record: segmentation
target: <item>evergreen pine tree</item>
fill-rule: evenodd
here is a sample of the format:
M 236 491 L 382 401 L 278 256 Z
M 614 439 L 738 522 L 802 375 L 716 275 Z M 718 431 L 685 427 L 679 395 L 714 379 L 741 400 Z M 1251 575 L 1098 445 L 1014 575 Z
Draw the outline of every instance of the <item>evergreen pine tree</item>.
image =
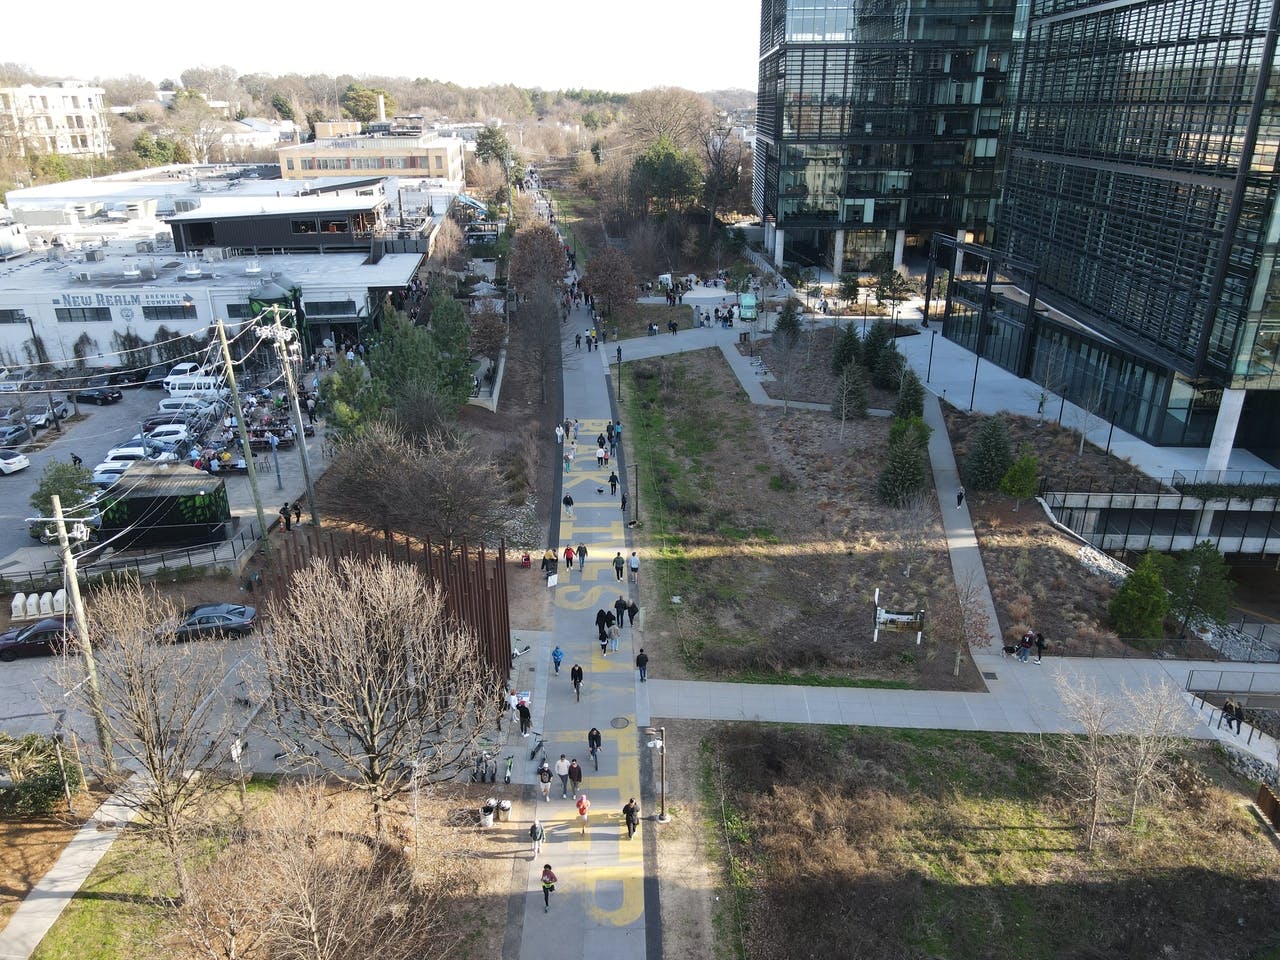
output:
M 836 383 L 836 390 L 832 405 L 833 415 L 843 423 L 849 417 L 865 418 L 867 414 L 867 386 L 865 374 L 857 364 L 849 363 L 841 372 Z
M 876 321 L 866 335 L 863 345 L 861 360 L 864 367 L 869 371 L 874 371 L 882 353 L 887 347 L 892 346 L 896 349 L 892 328 L 889 324 L 882 321 Z
M 832 369 L 833 373 L 839 374 L 850 364 L 856 364 L 860 362 L 862 344 L 855 327 L 850 323 L 835 339 L 833 354 Z
M 775 335 L 781 343 L 792 348 L 798 341 L 800 334 L 800 327 L 797 310 L 797 301 L 791 297 L 783 306 L 775 326 Z
M 878 479 L 877 490 L 879 498 L 882 502 L 896 508 L 904 507 L 914 493 L 927 488 L 928 478 L 925 448 L 916 432 L 908 431 L 890 445 L 885 466 Z
M 922 417 L 924 409 L 924 389 L 915 372 L 908 367 L 904 367 L 900 380 L 899 393 L 894 410 L 895 418 L 914 417 Z
M 1006 421 L 998 415 L 985 418 L 977 429 L 965 466 L 964 477 L 967 485 L 976 490 L 996 490 L 1011 466 L 1013 459 Z
M 896 345 L 892 341 L 881 350 L 872 371 L 871 379 L 874 385 L 884 390 L 898 390 L 906 366 L 905 360 L 897 350 Z
M 1123 583 L 1110 603 L 1109 612 L 1117 632 L 1124 638 L 1148 639 L 1161 638 L 1163 634 L 1163 620 L 1169 609 L 1169 597 L 1155 556 L 1147 552 Z
M 1005 473 L 1000 482 L 1000 491 L 1015 500 L 1015 511 L 1019 508 L 1021 500 L 1034 496 L 1038 482 L 1038 460 L 1029 446 L 1024 444 L 1018 457 Z

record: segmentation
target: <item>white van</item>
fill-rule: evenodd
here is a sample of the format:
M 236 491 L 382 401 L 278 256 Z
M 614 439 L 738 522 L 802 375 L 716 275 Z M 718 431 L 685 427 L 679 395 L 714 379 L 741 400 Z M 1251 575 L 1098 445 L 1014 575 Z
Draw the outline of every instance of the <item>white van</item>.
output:
M 186 378 L 166 379 L 164 385 L 169 394 L 170 398 L 198 398 L 221 399 L 229 395 L 229 391 L 224 378 L 217 376 L 198 376 Z
M 185 362 L 178 364 L 171 368 L 162 381 L 164 388 L 169 389 L 169 381 L 205 375 L 211 372 L 199 364 L 191 362 Z
M 191 415 L 201 415 L 212 410 L 217 403 L 209 398 L 189 397 L 172 397 L 160 401 L 157 408 L 158 413 L 173 413 Z

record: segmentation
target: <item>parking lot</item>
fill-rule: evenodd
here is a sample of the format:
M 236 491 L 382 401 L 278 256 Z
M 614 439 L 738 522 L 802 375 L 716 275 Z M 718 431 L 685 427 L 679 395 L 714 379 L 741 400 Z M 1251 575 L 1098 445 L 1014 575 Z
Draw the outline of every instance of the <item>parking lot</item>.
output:
M 34 443 L 21 448 L 32 462 L 28 469 L 0 477 L 0 576 L 40 566 L 41 561 L 56 558 L 54 548 L 42 546 L 28 535 L 26 520 L 33 515 L 29 502 L 46 464 L 53 460 L 69 461 L 73 454 L 80 457 L 86 467 L 92 469 L 108 451 L 138 433 L 145 418 L 156 412 L 156 404 L 168 395 L 162 390 L 125 386 L 121 402 L 104 406 L 78 405 L 78 420 L 63 423 L 61 433 L 54 429 L 42 430 Z M 279 452 L 280 479 L 276 480 L 275 461 L 270 454 L 258 457 L 261 490 L 268 522 L 274 519 L 280 502 L 297 500 L 304 491 L 297 449 Z M 224 475 L 233 516 L 246 517 L 254 513 L 252 495 L 245 476 Z M 320 434 L 308 441 L 313 471 L 322 470 L 320 444 Z M 39 401 L 28 397 L 28 406 L 35 409 Z

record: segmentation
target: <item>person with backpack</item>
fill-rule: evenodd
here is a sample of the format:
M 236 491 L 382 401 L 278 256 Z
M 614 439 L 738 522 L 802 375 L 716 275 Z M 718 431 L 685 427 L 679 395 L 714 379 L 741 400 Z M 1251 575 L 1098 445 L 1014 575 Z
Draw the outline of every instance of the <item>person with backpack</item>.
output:
M 549 801 L 550 797 L 550 790 L 553 779 L 553 773 L 544 755 L 540 766 L 537 771 L 537 778 L 539 782 L 543 800 Z
M 535 819 L 529 830 L 529 834 L 532 845 L 532 854 L 531 859 L 536 859 L 541 850 L 542 843 L 545 837 L 545 830 L 539 819 Z
M 557 643 L 552 652 L 552 657 L 555 675 L 558 675 L 564 658 L 564 653 Z
M 521 735 L 526 738 L 530 736 L 531 724 L 531 711 L 526 701 L 522 700 L 517 704 L 517 710 Z

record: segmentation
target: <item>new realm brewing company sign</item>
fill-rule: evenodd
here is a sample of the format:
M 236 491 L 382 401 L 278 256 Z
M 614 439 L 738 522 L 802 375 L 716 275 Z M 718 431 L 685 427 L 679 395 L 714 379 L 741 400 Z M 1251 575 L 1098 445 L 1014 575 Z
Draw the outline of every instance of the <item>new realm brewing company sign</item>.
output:
M 118 293 L 91 292 L 72 294 L 65 294 L 54 297 L 52 302 L 55 307 L 78 308 L 97 307 L 182 306 L 194 305 L 194 299 L 189 293 L 182 291 L 153 291 L 154 292 Z

